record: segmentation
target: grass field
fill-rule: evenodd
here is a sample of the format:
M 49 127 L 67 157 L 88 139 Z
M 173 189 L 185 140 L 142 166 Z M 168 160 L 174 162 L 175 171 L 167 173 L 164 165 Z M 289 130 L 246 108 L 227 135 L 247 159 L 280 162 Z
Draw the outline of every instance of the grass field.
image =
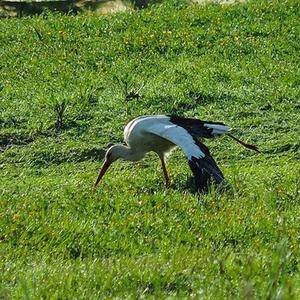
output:
M 30 18 L 0 20 L 0 173 L 0 299 L 71 299 L 132 298 L 263 299 L 300 299 L 300 293 L 300 162 L 300 100 L 300 24 L 300 1 L 273 1 L 253 1 L 236 5 L 191 6 L 181 2 L 161 4 L 138 11 L 100 17 L 90 15 L 68 16 L 47 13 Z M 194 194 L 190 171 L 181 151 L 175 150 L 168 163 L 173 185 L 166 191 L 157 157 L 152 153 L 143 161 L 136 163 L 118 161 L 108 173 L 95 193 L 92 189 L 108 142 L 121 142 L 123 127 L 130 119 L 143 114 L 174 114 L 224 122 L 234 128 L 235 135 L 251 143 L 257 144 L 263 153 L 257 154 L 242 148 L 225 137 L 206 143 L 232 186 L 231 190 L 222 194 L 212 191 L 206 195 Z

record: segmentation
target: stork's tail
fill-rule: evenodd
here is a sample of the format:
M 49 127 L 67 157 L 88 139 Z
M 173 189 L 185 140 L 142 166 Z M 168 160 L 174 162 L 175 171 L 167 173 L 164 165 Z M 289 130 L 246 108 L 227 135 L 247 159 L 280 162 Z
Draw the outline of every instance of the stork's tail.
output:
M 261 153 L 261 152 L 256 145 L 250 144 L 248 144 L 240 140 L 231 134 L 227 133 L 227 135 L 243 146 L 244 146 L 244 147 L 257 152 L 260 153 Z
M 246 148 L 247 148 L 256 152 L 261 153 L 256 145 L 250 144 L 248 144 L 240 140 L 228 132 L 232 131 L 230 130 L 232 129 L 228 126 L 222 123 L 209 122 L 205 122 L 207 123 L 204 123 L 204 126 L 210 130 L 211 130 L 211 135 L 216 136 L 223 134 L 225 134 L 227 135 Z
M 228 134 L 231 130 L 232 129 L 228 126 L 222 123 L 210 122 L 205 122 L 204 125 L 210 132 L 212 136 L 216 136 L 224 134 Z

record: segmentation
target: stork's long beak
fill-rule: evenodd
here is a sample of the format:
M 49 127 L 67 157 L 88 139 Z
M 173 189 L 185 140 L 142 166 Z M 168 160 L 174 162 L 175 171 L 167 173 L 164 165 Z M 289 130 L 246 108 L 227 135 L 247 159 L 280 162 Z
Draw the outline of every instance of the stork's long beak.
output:
M 110 166 L 111 164 L 111 162 L 105 161 L 99 173 L 98 177 L 94 186 L 95 189 L 102 178 L 103 177 Z

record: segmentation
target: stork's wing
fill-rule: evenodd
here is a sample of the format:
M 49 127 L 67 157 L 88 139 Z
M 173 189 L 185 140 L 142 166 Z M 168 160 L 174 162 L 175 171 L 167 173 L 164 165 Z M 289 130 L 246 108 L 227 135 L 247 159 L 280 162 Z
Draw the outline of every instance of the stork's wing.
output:
M 211 181 L 211 179 L 218 184 L 224 181 L 224 177 L 221 171 L 218 167 L 216 163 L 210 154 L 209 149 L 202 143 L 195 138 L 185 129 L 179 126 L 175 125 L 166 125 L 159 123 L 153 124 L 147 128 L 147 132 L 157 135 L 167 140 L 180 147 L 184 152 L 188 160 L 189 165 L 192 171 L 195 178 L 195 182 L 197 190 L 202 191 L 207 191 L 209 185 Z
M 197 119 L 190 118 L 186 118 L 175 116 L 169 116 L 170 118 L 170 122 L 181 127 L 185 129 L 193 135 L 198 137 L 211 138 L 224 134 L 229 134 L 227 133 L 231 131 L 231 128 L 223 123 L 220 122 L 204 121 Z

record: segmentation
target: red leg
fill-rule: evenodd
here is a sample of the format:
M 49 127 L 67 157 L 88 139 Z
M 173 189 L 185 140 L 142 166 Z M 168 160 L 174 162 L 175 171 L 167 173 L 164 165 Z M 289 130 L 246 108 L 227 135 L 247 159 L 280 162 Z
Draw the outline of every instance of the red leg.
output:
M 162 168 L 165 179 L 165 184 L 166 188 L 169 188 L 170 186 L 170 178 L 169 178 L 165 163 L 164 157 L 160 157 Z

